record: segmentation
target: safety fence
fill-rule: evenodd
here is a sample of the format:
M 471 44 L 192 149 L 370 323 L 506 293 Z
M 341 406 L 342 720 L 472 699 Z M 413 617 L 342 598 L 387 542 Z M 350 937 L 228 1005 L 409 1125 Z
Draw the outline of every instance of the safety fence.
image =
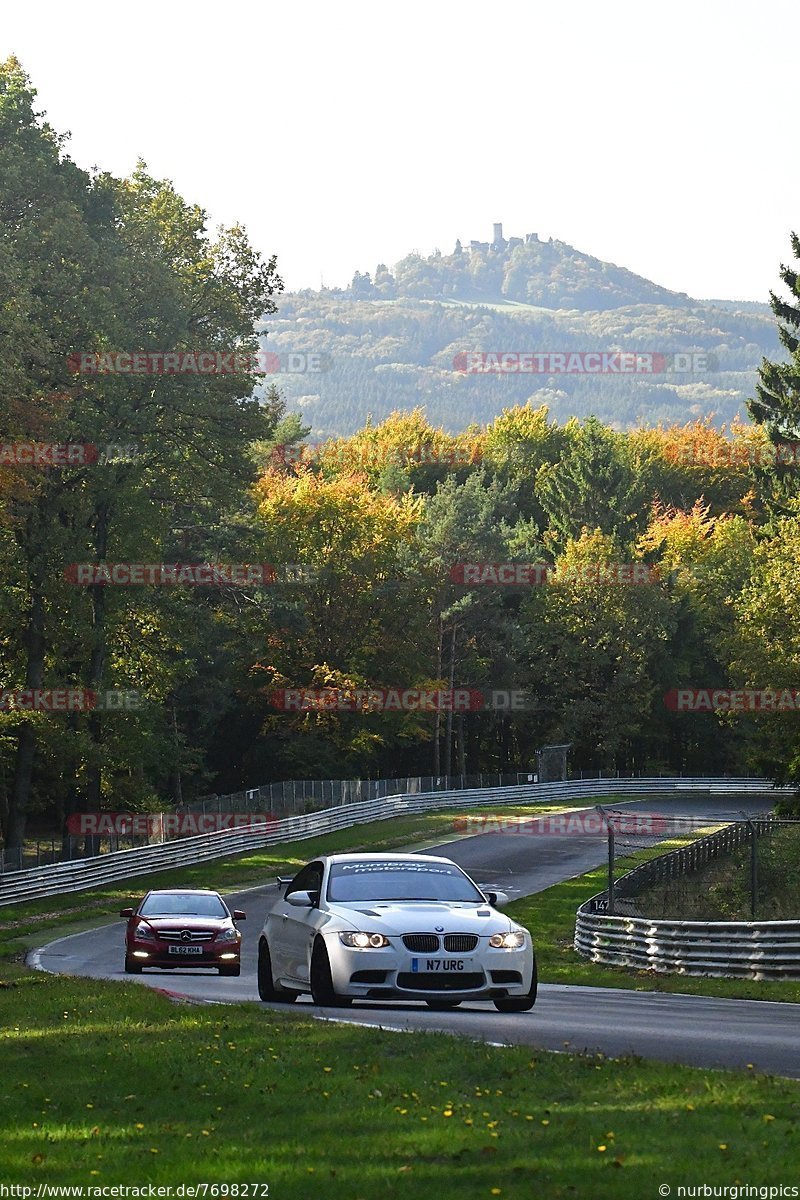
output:
M 456 776 L 402 777 L 388 779 L 302 780 L 281 781 L 225 795 L 213 794 L 179 806 L 177 811 L 183 813 L 209 814 L 231 812 L 243 813 L 268 811 L 277 816 L 289 816 L 336 806 L 395 796 L 522 785 L 537 782 L 537 771 L 524 771 L 486 773 Z
M 735 821 L 716 832 L 635 867 L 578 908 L 574 942 L 577 951 L 594 962 L 659 972 L 698 976 L 739 977 L 753 979 L 800 978 L 800 920 L 695 920 L 654 918 L 634 911 L 653 887 L 670 886 L 722 858 L 734 856 L 748 846 L 750 900 L 754 914 L 757 902 L 759 839 L 772 840 L 772 836 L 784 828 L 796 834 L 796 821 L 779 821 L 769 816 Z
M 213 794 L 165 812 L 108 812 L 72 814 L 67 823 L 75 832 L 28 839 L 26 845 L 8 850 L 0 847 L 0 874 L 134 848 L 250 823 L 248 817 L 277 819 L 386 797 L 515 786 L 536 783 L 538 778 L 536 770 L 505 773 L 488 773 L 450 777 L 440 776 L 369 780 L 295 780 L 279 782 L 224 795 Z
M 111 882 L 264 848 L 271 845 L 317 837 L 364 823 L 435 810 L 519 804 L 548 805 L 612 797 L 673 796 L 686 792 L 709 796 L 777 796 L 782 794 L 764 779 L 648 779 L 575 781 L 446 792 L 423 795 L 407 794 L 329 809 L 238 829 L 230 829 L 28 870 L 7 872 L 0 877 L 0 906 L 62 893 L 77 892 Z

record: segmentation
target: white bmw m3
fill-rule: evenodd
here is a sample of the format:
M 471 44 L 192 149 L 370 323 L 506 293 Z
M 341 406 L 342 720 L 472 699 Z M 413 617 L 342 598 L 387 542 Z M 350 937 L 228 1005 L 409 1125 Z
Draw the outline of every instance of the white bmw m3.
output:
M 535 1003 L 537 988 L 536 961 L 530 933 L 494 908 L 508 901 L 504 893 L 485 893 L 454 863 L 446 858 L 417 854 L 372 854 L 323 855 L 304 866 L 291 881 L 279 880 L 285 892 L 267 915 L 259 941 L 258 988 L 262 1001 L 292 1003 L 300 993 L 310 993 L 316 1005 L 345 1006 L 355 1000 L 422 1000 L 434 1009 L 451 1009 L 468 1000 L 491 1000 L 500 1012 L 528 1011 Z

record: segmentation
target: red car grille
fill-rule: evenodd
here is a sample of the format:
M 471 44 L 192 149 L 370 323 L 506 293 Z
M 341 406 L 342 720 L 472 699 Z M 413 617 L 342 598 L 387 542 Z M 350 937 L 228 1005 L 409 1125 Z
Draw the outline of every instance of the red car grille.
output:
M 165 941 L 190 944 L 200 942 L 206 942 L 214 939 L 217 934 L 213 931 L 183 930 L 178 929 L 176 930 L 160 929 L 158 932 L 158 937 Z M 184 936 L 188 933 L 190 936 Z

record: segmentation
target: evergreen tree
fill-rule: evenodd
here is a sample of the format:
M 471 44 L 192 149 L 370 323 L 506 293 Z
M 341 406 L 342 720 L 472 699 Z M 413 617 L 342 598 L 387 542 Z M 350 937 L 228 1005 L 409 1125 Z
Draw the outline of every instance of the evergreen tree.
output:
M 594 417 L 589 417 L 583 425 L 575 429 L 576 422 L 566 426 L 571 433 L 572 446 L 560 461 L 542 466 L 536 476 L 536 496 L 549 520 L 550 528 L 546 541 L 555 546 L 561 546 L 580 535 L 583 529 L 599 529 L 605 534 L 614 535 L 624 547 L 645 525 L 647 514 L 647 500 L 643 482 L 634 469 L 624 438 L 606 427 Z
M 781 264 L 780 277 L 790 292 L 794 302 L 787 302 L 779 298 L 774 292 L 770 292 L 770 304 L 779 323 L 778 330 L 780 341 L 789 351 L 792 357 L 789 363 L 773 363 L 764 358 L 759 373 L 760 381 L 756 388 L 757 397 L 748 401 L 749 412 L 755 421 L 766 425 L 774 442 L 783 438 L 800 439 L 800 277 L 794 268 Z M 793 232 L 790 236 L 794 258 L 800 261 L 800 237 Z

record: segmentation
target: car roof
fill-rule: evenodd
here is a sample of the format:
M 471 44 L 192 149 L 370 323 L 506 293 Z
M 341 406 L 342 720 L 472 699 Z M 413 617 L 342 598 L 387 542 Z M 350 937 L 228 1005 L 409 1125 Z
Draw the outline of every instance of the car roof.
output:
M 319 860 L 334 864 L 343 862 L 364 861 L 382 862 L 387 861 L 416 861 L 422 863 L 445 863 L 449 865 L 456 865 L 450 859 L 440 856 L 410 853 L 384 853 L 371 852 L 367 853 L 346 853 L 321 856 Z
M 186 888 L 152 889 L 146 895 L 187 895 L 218 896 L 219 893 L 211 889 L 206 889 L 190 888 Z

